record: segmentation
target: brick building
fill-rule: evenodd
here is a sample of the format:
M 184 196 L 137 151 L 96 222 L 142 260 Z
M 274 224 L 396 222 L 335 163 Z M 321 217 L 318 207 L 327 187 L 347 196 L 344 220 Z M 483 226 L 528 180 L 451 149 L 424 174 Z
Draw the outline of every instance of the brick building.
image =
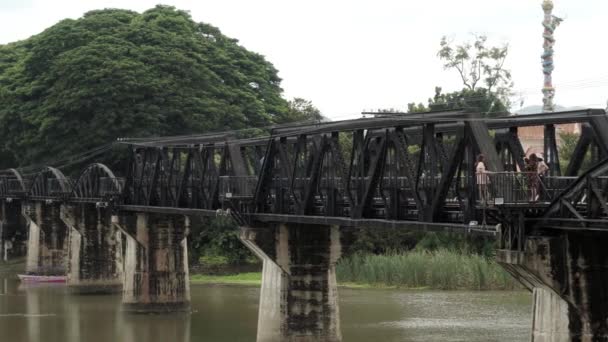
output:
M 544 133 L 544 126 L 532 126 L 530 127 L 520 127 L 518 130 L 518 134 L 524 150 L 527 156 L 533 153 L 535 153 L 542 156 L 544 143 L 543 139 Z M 564 132 L 569 133 L 580 134 L 581 130 L 580 122 L 571 124 L 556 125 L 557 137 L 557 145 L 560 146 L 561 142 L 560 133 Z

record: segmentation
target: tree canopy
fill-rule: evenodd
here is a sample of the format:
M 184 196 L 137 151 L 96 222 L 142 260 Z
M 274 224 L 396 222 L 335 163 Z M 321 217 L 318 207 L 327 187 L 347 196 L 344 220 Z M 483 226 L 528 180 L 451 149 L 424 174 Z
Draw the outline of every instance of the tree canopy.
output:
M 310 120 L 319 121 L 325 120 L 319 109 L 314 106 L 311 101 L 301 98 L 296 97 L 288 102 L 288 109 L 287 116 L 284 118 L 289 122 Z
M 193 21 L 187 12 L 160 5 L 141 14 L 127 10 L 109 9 L 92 11 L 77 20 L 67 19 L 26 40 L 0 46 L 0 137 L 4 143 L 1 167 L 43 162 L 46 157 L 62 157 L 104 144 L 119 137 L 186 134 L 217 130 L 257 127 L 294 120 L 295 113 L 283 97 L 277 70 L 259 54 L 249 51 L 211 25 Z
M 434 97 L 428 99 L 428 103 L 426 106 L 421 103 L 408 103 L 408 113 L 442 110 L 462 109 L 482 112 L 488 117 L 496 117 L 508 112 L 508 108 L 498 96 L 494 93 L 490 92 L 486 88 L 478 87 L 474 91 L 466 88 L 462 90 L 444 94 L 441 87 L 436 87 Z

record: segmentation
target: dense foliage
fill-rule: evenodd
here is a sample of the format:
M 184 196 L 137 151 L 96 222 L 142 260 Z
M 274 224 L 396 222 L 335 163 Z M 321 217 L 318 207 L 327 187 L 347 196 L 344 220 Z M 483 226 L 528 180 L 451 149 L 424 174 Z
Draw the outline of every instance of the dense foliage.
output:
M 253 256 L 247 248 L 239 239 L 239 228 L 230 217 L 224 216 L 203 219 L 194 217 L 192 222 L 189 240 L 189 248 L 190 264 L 195 265 L 199 263 L 202 256 L 209 256 L 221 257 L 229 264 L 240 264 L 244 262 L 249 258 L 253 258 Z
M 287 120 L 292 122 L 297 121 L 306 121 L 310 120 L 321 121 L 325 120 L 319 109 L 314 106 L 311 101 L 301 98 L 296 98 L 288 102 L 288 111 Z
M 111 9 L 91 11 L 78 20 L 67 19 L 26 40 L 0 46 L 0 137 L 5 144 L 0 152 L 2 167 L 42 162 L 49 157 L 61 157 L 112 141 L 118 137 L 167 135 L 261 126 L 301 119 L 299 112 L 292 110 L 282 95 L 277 70 L 259 54 L 249 51 L 211 25 L 194 22 L 188 13 L 168 6 L 158 6 L 141 14 L 127 10 Z
M 408 112 L 413 113 L 420 112 L 444 110 L 463 109 L 482 113 L 488 117 L 494 117 L 503 115 L 509 111 L 507 104 L 497 94 L 490 92 L 487 88 L 479 87 L 474 90 L 466 89 L 449 93 L 443 93 L 441 87 L 436 87 L 434 97 L 428 99 L 427 105 L 412 103 L 408 104 Z
M 575 133 L 564 132 L 560 132 L 559 135 L 561 141 L 559 145 L 559 151 L 560 166 L 562 174 L 566 173 L 571 158 L 574 154 L 580 135 Z M 579 171 L 579 175 L 583 173 L 587 170 L 593 165 L 593 161 L 591 149 L 588 149 L 585 155 L 581 166 Z

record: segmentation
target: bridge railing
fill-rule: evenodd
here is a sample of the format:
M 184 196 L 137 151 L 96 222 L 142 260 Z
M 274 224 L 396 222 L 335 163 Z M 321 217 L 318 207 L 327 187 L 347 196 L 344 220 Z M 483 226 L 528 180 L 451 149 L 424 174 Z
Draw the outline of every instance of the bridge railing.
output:
M 19 179 L 11 177 L 2 177 L 0 180 L 0 196 L 9 197 L 19 197 L 24 196 L 27 192 L 31 183 L 31 181 L 27 179 L 20 181 Z
M 478 196 L 486 197 L 485 199 L 496 204 L 510 204 L 527 203 L 532 202 L 533 190 L 534 186 L 538 189 L 540 185 L 540 179 L 537 173 L 531 172 L 498 172 L 485 175 L 477 175 Z M 485 180 L 481 178 L 486 176 Z M 484 182 L 486 185 L 484 190 Z
M 125 185 L 125 178 L 121 177 L 101 177 L 99 185 L 99 195 L 103 197 L 120 195 Z
M 578 179 L 578 177 L 554 176 L 548 176 L 544 177 L 541 177 L 544 187 L 545 196 L 552 199 L 556 197 L 564 190 Z
M 524 204 L 538 202 L 548 202 L 557 196 L 577 179 L 577 177 L 563 177 L 559 176 L 545 177 L 541 176 L 534 172 L 499 172 L 488 174 L 488 181 L 485 191 L 478 180 L 478 192 L 487 191 L 486 199 L 498 205 L 503 204 Z M 484 195 L 479 193 L 477 196 Z
M 4 178 L 0 178 L 0 195 L 3 196 L 8 196 L 9 192 L 9 188 L 8 184 L 9 180 L 10 179 L 2 177 Z
M 257 176 L 219 176 L 220 186 L 220 199 L 234 199 L 238 198 L 240 199 L 253 198 L 257 184 L 258 178 Z
M 413 191 L 408 178 L 404 176 L 396 177 L 384 177 L 380 179 L 376 192 L 376 197 L 381 197 L 380 191 L 389 191 L 395 189 L 408 192 Z M 274 177 L 272 183 L 271 187 L 277 189 L 289 189 L 293 186 L 294 191 L 301 191 L 310 186 L 310 177 L 296 177 L 292 181 L 285 177 Z M 335 190 L 345 192 L 344 183 L 341 177 L 336 176 L 330 177 L 323 177 L 319 179 L 317 186 L 320 191 Z M 441 182 L 441 174 L 434 177 L 423 177 L 417 180 L 417 191 L 423 191 L 427 190 L 434 191 L 438 188 Z M 450 200 L 457 197 L 459 190 L 466 189 L 467 179 L 463 177 L 459 179 L 454 179 L 450 185 L 448 192 L 448 197 Z M 367 182 L 369 181 L 369 177 L 365 176 L 363 177 L 351 177 L 349 184 L 350 189 L 354 194 L 363 191 Z
M 47 179 L 47 195 L 54 197 L 66 197 L 70 195 L 72 191 L 74 184 L 74 180 L 70 178 L 66 178 L 65 180 L 60 180 L 55 178 Z
M 29 179 L 24 179 L 20 181 L 19 179 L 11 178 L 7 180 L 7 189 L 9 194 L 25 194 L 29 189 L 31 185 L 31 180 Z
M 533 172 L 496 172 L 487 174 L 487 186 L 483 187 L 478 175 L 470 179 L 466 177 L 455 177 L 447 189 L 446 202 L 457 202 L 463 192 L 468 191 L 470 182 L 475 182 L 478 186 L 475 191 L 474 198 L 484 197 L 493 204 L 524 204 L 538 202 L 548 202 L 556 197 L 577 179 L 576 177 L 547 176 L 543 177 Z M 222 193 L 228 194 L 224 197 L 247 197 L 252 196 L 257 180 L 256 176 L 242 178 L 236 177 L 221 177 Z M 379 186 L 375 189 L 374 197 L 379 198 L 390 196 L 393 189 L 410 194 L 413 190 L 407 177 L 401 176 L 381 177 Z M 298 194 L 308 187 L 311 179 L 307 177 L 297 177 L 292 180 L 286 177 L 274 177 L 270 187 L 276 191 L 282 190 L 281 198 L 287 201 L 291 198 L 288 190 L 292 188 Z M 329 190 L 340 190 L 346 197 L 343 180 L 338 176 L 320 178 L 317 185 L 319 192 L 326 195 Z M 440 173 L 434 177 L 422 177 L 417 180 L 416 191 L 421 192 L 427 191 L 432 196 L 439 187 L 442 179 Z M 351 193 L 356 197 L 361 193 L 369 177 L 352 177 L 349 184 Z M 252 183 L 240 185 L 245 190 L 246 194 L 240 194 L 235 184 L 247 181 Z M 344 202 L 343 198 L 337 201 Z M 608 185 L 608 176 L 606 180 Z

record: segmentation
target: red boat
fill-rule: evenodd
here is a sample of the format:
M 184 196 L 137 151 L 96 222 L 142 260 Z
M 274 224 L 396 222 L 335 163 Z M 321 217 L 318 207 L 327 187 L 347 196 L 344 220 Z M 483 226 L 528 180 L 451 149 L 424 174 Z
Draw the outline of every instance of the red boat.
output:
M 22 283 L 62 283 L 66 282 L 67 278 L 66 276 L 52 276 L 34 275 L 30 275 L 18 274 L 18 277 Z

